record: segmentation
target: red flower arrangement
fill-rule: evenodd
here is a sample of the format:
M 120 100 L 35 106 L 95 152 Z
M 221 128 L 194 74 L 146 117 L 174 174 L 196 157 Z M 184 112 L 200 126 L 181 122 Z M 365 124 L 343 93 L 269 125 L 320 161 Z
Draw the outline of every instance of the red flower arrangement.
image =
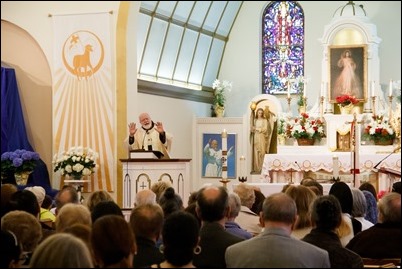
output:
M 350 104 L 357 104 L 359 102 L 354 96 L 348 95 L 342 95 L 337 97 L 336 96 L 336 101 L 339 105 L 344 106 L 346 106 Z

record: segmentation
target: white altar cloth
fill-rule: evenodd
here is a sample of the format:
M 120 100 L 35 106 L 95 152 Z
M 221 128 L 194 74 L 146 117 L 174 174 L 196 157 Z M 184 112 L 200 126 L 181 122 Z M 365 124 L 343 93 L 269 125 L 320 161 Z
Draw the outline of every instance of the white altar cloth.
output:
M 345 174 L 350 173 L 351 165 L 351 156 L 350 152 L 335 152 L 325 153 L 309 153 L 303 154 L 299 153 L 295 154 L 266 154 L 264 160 L 261 174 L 261 178 L 266 182 L 276 183 L 279 182 L 289 182 L 289 179 L 283 180 L 279 178 L 287 171 L 291 178 L 293 183 L 299 183 L 303 176 L 303 172 L 309 172 L 307 171 L 317 172 L 321 170 L 328 172 L 333 172 L 333 158 L 335 154 L 338 158 L 340 167 L 339 166 L 339 171 Z M 360 175 L 378 171 L 374 168 L 380 161 L 381 163 L 376 168 L 388 168 L 394 170 L 401 171 L 401 156 L 398 152 L 393 154 L 360 154 L 359 159 L 359 163 Z M 382 189 L 389 187 L 389 183 L 386 175 L 379 175 L 379 188 Z

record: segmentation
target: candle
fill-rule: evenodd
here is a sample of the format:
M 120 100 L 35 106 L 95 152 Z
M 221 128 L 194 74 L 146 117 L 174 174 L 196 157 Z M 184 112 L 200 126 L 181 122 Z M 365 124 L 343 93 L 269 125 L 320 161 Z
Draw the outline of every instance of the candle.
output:
M 290 98 L 290 91 L 289 82 L 287 82 L 287 97 Z
M 375 95 L 375 81 L 372 81 L 371 86 L 371 90 L 372 90 L 371 94 L 372 92 L 371 96 L 374 97 Z
M 308 82 L 304 81 L 303 86 L 303 95 L 304 99 L 306 96 L 306 87 L 307 83 Z
M 245 157 L 242 155 L 240 158 L 240 177 L 245 178 L 246 176 L 246 170 L 245 165 L 246 165 L 245 161 Z
M 393 84 L 392 78 L 390 81 L 389 88 L 389 96 L 392 96 L 393 88 L 392 90 Z
M 339 177 L 339 161 L 337 156 L 335 154 L 333 157 L 333 178 L 336 179 Z
M 227 134 L 226 129 L 224 129 L 221 135 L 222 139 L 222 151 L 227 151 Z

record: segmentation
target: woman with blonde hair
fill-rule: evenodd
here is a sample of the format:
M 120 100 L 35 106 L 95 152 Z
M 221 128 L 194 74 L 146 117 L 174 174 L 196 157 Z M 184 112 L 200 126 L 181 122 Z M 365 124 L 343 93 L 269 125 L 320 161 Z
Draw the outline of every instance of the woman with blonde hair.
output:
M 296 185 L 291 185 L 286 189 L 285 194 L 289 195 L 296 203 L 298 217 L 294 225 L 294 229 L 291 235 L 299 239 L 303 238 L 307 234 L 311 231 L 312 227 L 311 214 L 311 206 L 316 198 L 316 194 L 308 187 L 302 185 L 294 186 Z
M 33 255 L 29 267 L 32 268 L 94 268 L 91 255 L 89 250 L 85 243 L 80 239 L 70 234 L 64 233 L 57 233 L 50 236 L 39 245 Z

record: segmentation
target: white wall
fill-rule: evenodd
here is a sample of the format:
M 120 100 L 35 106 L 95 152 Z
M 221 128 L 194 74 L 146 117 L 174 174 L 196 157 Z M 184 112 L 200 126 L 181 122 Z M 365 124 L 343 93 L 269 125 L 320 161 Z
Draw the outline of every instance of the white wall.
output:
M 247 111 L 249 100 L 261 91 L 260 57 L 261 13 L 268 2 L 261 1 L 244 2 L 232 31 L 226 49 L 219 77 L 233 82 L 233 88 L 228 100 L 226 111 L 226 116 L 241 116 Z M 401 77 L 401 2 L 391 1 L 382 2 L 376 1 L 364 1 L 364 8 L 370 21 L 377 26 L 378 36 L 383 39 L 379 46 L 380 65 L 380 83 L 387 86 L 390 79 L 399 80 Z M 322 80 L 321 67 L 322 53 L 323 49 L 319 40 L 323 35 L 325 25 L 329 24 L 337 8 L 345 5 L 346 1 L 325 2 L 309 1 L 299 1 L 305 13 L 305 76 L 310 78 L 309 90 L 307 94 L 309 106 L 313 106 L 313 101 L 317 100 L 320 89 L 320 84 Z M 288 108 L 284 96 L 278 96 L 281 100 L 283 108 Z M 296 111 L 296 100 L 292 100 L 293 111 Z M 361 2 L 355 2 L 358 6 Z

